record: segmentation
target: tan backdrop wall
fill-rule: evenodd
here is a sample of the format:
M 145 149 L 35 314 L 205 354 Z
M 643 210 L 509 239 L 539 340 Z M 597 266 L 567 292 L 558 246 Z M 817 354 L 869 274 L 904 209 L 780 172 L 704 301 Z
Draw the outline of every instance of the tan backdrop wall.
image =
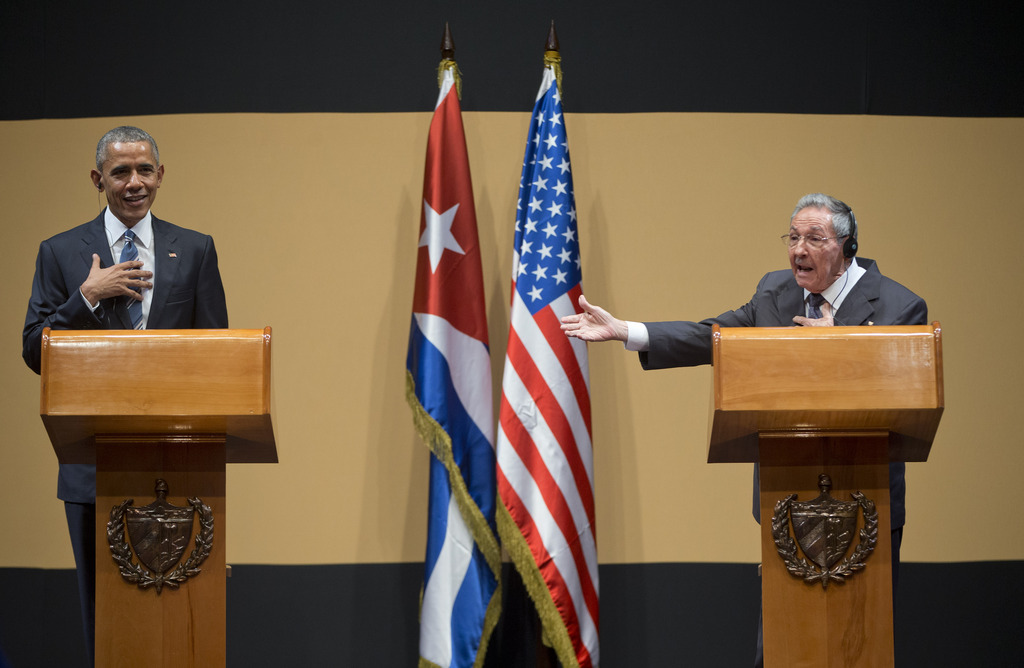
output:
M 148 129 L 159 140 L 166 176 L 154 210 L 159 217 L 212 234 L 218 246 L 232 327 L 274 327 L 274 402 L 280 464 L 229 467 L 228 562 L 278 564 L 422 561 L 426 535 L 427 451 L 414 435 L 404 396 L 404 375 L 428 113 L 357 115 L 197 115 L 0 123 L 0 197 L 7 242 L 0 307 L 0 567 L 73 567 L 61 503 L 55 498 L 56 460 L 38 416 L 38 379 L 20 360 L 22 326 L 38 241 L 93 217 L 102 205 L 88 179 L 97 138 L 114 124 L 133 123 Z M 1004 514 L 1024 504 L 1021 422 L 1024 318 L 1012 299 L 1024 280 L 1024 235 L 1017 197 L 1024 171 L 1024 120 L 713 114 L 568 115 L 587 298 L 628 319 L 700 319 L 743 304 L 764 272 L 788 266 L 779 241 L 797 197 L 814 190 L 832 193 L 852 204 L 861 226 L 861 253 L 928 300 L 931 318 L 943 324 L 947 407 L 929 463 L 908 465 L 908 522 L 902 554 L 907 561 L 1024 560 L 1024 535 L 1009 531 Z M 646 373 L 618 344 L 591 345 L 599 548 L 601 562 L 757 562 L 759 541 L 750 513 L 750 466 L 704 464 L 710 375 L 708 367 Z M 465 118 L 483 253 L 496 397 L 504 352 L 513 216 L 527 123 L 527 113 L 470 113 Z

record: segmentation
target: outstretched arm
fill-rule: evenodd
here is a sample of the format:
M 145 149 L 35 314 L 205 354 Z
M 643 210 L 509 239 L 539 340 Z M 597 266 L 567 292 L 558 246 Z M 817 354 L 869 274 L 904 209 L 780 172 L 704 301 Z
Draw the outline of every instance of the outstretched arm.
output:
M 578 303 L 583 312 L 561 318 L 561 329 L 567 336 L 591 342 L 597 342 L 615 340 L 626 342 L 628 337 L 628 327 L 625 321 L 616 318 L 604 309 L 590 304 L 586 299 L 581 293 Z

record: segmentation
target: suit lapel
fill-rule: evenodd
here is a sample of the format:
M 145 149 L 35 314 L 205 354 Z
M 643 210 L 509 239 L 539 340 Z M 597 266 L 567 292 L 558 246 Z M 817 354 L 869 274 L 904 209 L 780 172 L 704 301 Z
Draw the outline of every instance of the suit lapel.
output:
M 779 310 L 778 317 L 779 319 L 778 326 L 793 326 L 792 317 L 804 314 L 803 301 L 803 289 L 798 286 L 794 280 L 790 280 L 785 285 L 780 292 L 778 306 Z
M 169 228 L 168 224 L 153 216 L 152 221 L 154 240 L 155 275 L 153 279 L 155 283 L 149 318 L 147 324 L 147 329 L 160 329 L 165 304 L 169 295 L 178 279 L 181 249 L 177 242 L 177 235 Z
M 104 225 L 103 213 L 91 221 L 81 239 L 82 243 L 80 254 L 87 267 L 87 271 L 92 267 L 92 253 L 99 254 L 101 261 L 101 267 L 106 268 L 114 264 Z
M 881 276 L 872 260 L 858 258 L 858 263 L 866 269 L 866 273 L 860 278 L 844 300 L 835 316 L 836 324 L 846 326 L 858 326 L 870 324 L 875 314 L 874 303 L 879 297 L 881 282 Z
M 104 224 L 104 213 L 102 212 L 88 226 L 82 238 L 82 247 L 79 253 L 85 265 L 85 274 L 87 277 L 92 265 L 92 257 L 94 253 L 99 255 L 101 268 L 106 268 L 115 264 L 112 255 Z M 113 312 L 117 321 L 124 328 L 129 329 L 133 328 L 130 316 L 128 312 L 126 299 L 116 297 L 103 300 L 104 308 Z

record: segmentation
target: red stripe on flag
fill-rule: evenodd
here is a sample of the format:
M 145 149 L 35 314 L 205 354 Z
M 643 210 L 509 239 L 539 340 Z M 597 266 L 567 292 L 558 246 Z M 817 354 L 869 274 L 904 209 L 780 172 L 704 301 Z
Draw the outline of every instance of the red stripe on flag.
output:
M 501 427 L 511 445 L 528 471 L 539 491 L 543 500 L 570 550 L 577 571 L 582 596 L 592 618 L 597 622 L 598 608 L 598 594 L 593 583 L 576 527 L 569 506 L 561 489 L 546 466 L 533 440 L 520 421 L 503 393 L 500 407 Z M 548 557 L 547 544 L 541 547 L 538 533 L 535 537 L 527 536 L 527 541 L 539 566 L 543 566 Z M 509 501 L 502 492 L 502 499 L 508 507 Z M 503 474 L 499 463 L 498 474 Z M 593 532 L 592 522 L 588 529 Z
M 510 443 L 532 479 L 555 522 L 567 543 L 575 536 L 577 532 L 561 488 L 553 478 L 545 464 L 533 440 L 511 408 L 511 406 L 503 393 L 501 403 L 501 416 L 500 424 Z
M 581 639 L 579 619 L 565 580 L 554 561 L 539 539 L 539 531 L 527 508 L 510 484 L 499 465 L 497 472 L 497 480 L 499 493 L 511 515 L 522 533 L 538 567 L 571 639 L 581 666 L 591 666 L 590 652 Z M 588 607 L 595 626 L 598 627 L 596 596 L 593 605 L 588 602 Z
M 592 438 L 591 419 L 591 409 L 586 378 L 580 367 L 570 340 L 561 330 L 561 321 L 549 305 L 534 315 L 534 319 L 544 336 L 549 346 L 559 361 L 572 386 L 579 412 L 587 428 L 588 433 Z
M 567 416 L 549 388 L 538 367 L 523 344 L 516 330 L 510 328 L 507 357 L 526 387 L 555 438 L 568 464 L 585 510 L 591 532 L 595 532 L 594 496 L 588 473 L 579 453 L 579 449 Z

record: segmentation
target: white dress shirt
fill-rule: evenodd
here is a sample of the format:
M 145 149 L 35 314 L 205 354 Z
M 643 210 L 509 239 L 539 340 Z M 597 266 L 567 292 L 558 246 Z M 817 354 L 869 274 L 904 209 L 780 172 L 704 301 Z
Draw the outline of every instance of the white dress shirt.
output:
M 139 260 L 143 262 L 142 269 L 153 272 L 154 276 L 146 280 L 155 286 L 155 242 L 153 233 L 151 212 L 147 212 L 145 216 L 131 228 L 135 236 L 135 242 L 139 256 Z M 129 229 L 107 207 L 104 213 L 104 225 L 109 247 L 115 264 L 119 262 L 120 256 L 125 244 L 125 232 Z M 143 297 L 142 305 L 143 313 L 139 329 L 146 329 L 152 302 L 152 296 L 153 288 L 144 288 L 141 290 Z M 94 311 L 98 306 L 98 302 L 95 307 L 85 300 L 90 309 Z
M 850 265 L 840 278 L 836 280 L 820 293 L 825 300 L 830 306 L 834 324 L 838 326 L 843 324 L 837 314 L 842 303 L 866 271 L 856 263 L 856 258 L 852 258 Z M 810 317 L 809 302 L 810 291 L 804 289 L 805 316 Z

